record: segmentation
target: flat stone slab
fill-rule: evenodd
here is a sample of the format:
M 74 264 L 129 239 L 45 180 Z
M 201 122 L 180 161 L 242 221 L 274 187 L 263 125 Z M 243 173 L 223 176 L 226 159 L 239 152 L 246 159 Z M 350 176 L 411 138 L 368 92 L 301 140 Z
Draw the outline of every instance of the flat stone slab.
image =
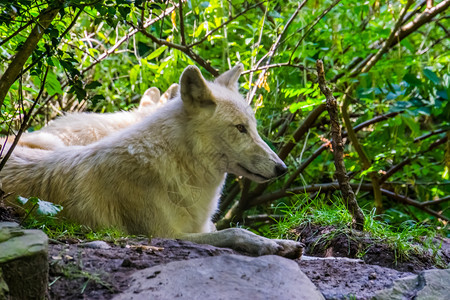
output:
M 375 295 L 374 299 L 379 300 L 401 300 L 405 299 L 428 300 L 445 300 L 450 299 L 450 269 L 435 269 L 424 271 L 417 275 L 407 277 L 396 280 L 391 288 L 386 289 L 379 292 Z
M 135 272 L 132 276 L 130 288 L 113 299 L 212 299 L 303 299 L 308 300 L 325 299 L 316 287 L 300 269 L 296 262 L 277 256 L 248 257 L 236 255 L 219 256 L 172 262 L 164 265 L 160 265 Z

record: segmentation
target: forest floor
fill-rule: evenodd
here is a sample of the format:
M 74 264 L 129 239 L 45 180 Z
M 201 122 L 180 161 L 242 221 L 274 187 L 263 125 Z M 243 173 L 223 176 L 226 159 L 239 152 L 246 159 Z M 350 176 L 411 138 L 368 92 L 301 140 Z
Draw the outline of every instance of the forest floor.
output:
M 439 249 L 438 253 L 410 252 L 407 257 L 398 257 L 388 244 L 359 234 L 339 233 L 330 235 L 335 229 L 330 226 L 319 226 L 309 225 L 291 230 L 305 245 L 305 254 L 309 256 L 322 257 L 343 257 L 343 259 L 296 259 L 301 269 L 328 299 L 343 299 L 343 295 L 356 299 L 370 299 L 375 292 L 391 286 L 394 280 L 428 269 L 447 267 L 450 262 L 450 239 L 435 239 Z M 49 239 L 49 299 L 111 299 L 114 295 L 127 289 L 130 283 L 130 275 L 138 270 L 175 261 L 228 254 L 246 254 L 227 249 L 195 244 L 187 241 L 133 237 L 116 239 L 112 242 L 108 242 L 109 249 L 83 247 L 83 240 L 73 238 Z M 0 215 L 0 221 L 10 221 L 11 217 L 4 210 Z M 346 259 L 345 257 L 362 259 Z

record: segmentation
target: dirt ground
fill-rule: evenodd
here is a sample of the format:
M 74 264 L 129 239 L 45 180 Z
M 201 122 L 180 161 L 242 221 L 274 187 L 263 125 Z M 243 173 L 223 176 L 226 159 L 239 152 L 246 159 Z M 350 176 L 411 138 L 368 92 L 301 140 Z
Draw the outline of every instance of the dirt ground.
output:
M 111 299 L 114 295 L 128 289 L 129 277 L 134 271 L 174 261 L 229 254 L 242 254 L 229 249 L 219 248 L 207 245 L 199 245 L 186 241 L 159 239 L 135 238 L 131 239 L 122 239 L 113 243 L 108 243 L 110 249 L 104 249 L 83 247 L 80 240 L 49 240 L 49 288 L 48 295 L 50 299 Z M 305 254 L 318 257 L 347 257 L 354 258 L 364 249 L 364 261 L 359 261 L 342 259 L 296 260 L 302 270 L 320 290 L 327 299 L 370 299 L 376 291 L 390 286 L 394 280 L 436 267 L 431 255 L 417 255 L 413 253 L 405 260 L 396 260 L 393 251 L 381 241 L 376 241 L 364 236 L 353 236 L 347 233 L 337 233 L 331 239 L 323 237 L 335 229 L 331 227 L 323 227 L 307 226 L 294 229 L 293 233 L 306 245 Z M 442 246 L 440 250 L 441 266 L 449 265 L 450 261 L 450 239 L 437 240 Z M 0 221 L 17 221 L 11 213 L 0 206 Z
M 114 294 L 127 289 L 129 281 L 129 275 L 137 270 L 173 261 L 235 253 L 235 251 L 206 245 L 199 245 L 186 241 L 159 239 L 125 239 L 116 244 L 109 244 L 111 249 L 94 249 L 82 247 L 78 244 L 51 242 L 49 249 L 50 273 L 49 283 L 50 281 L 49 298 L 54 299 L 110 299 Z M 391 268 L 349 260 L 343 259 L 339 260 L 297 260 L 301 269 L 318 287 L 327 299 L 343 299 L 343 294 L 358 299 L 370 299 L 376 291 L 390 286 L 395 279 L 411 275 L 424 269 L 424 264 L 416 265 L 406 262 L 403 266 L 400 262 L 395 267 L 399 269 L 412 268 L 412 272 L 396 270 Z M 387 264 L 381 255 L 379 263 Z

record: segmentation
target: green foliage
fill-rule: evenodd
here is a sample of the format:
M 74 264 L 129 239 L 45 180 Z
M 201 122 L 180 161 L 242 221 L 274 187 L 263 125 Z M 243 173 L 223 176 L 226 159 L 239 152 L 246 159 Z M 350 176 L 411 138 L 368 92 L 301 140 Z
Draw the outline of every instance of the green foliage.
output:
M 273 225 L 269 236 L 272 238 L 293 238 L 292 233 L 292 229 L 297 227 L 314 225 L 321 226 L 331 226 L 333 229 L 324 234 L 316 243 L 322 240 L 330 240 L 341 233 L 349 236 L 349 238 L 358 239 L 358 236 L 353 234 L 348 225 L 352 222 L 352 217 L 345 206 L 342 198 L 336 197 L 332 200 L 326 201 L 321 197 L 317 197 L 312 199 L 307 195 L 295 196 L 296 201 L 291 205 L 286 205 L 275 208 L 277 211 L 284 214 L 284 218 Z M 438 233 L 449 236 L 449 229 L 443 230 L 438 230 L 430 224 L 416 222 L 411 220 L 407 220 L 398 225 L 398 222 L 388 215 L 385 216 L 385 221 L 379 220 L 373 212 L 365 211 L 365 226 L 364 226 L 367 235 L 359 238 L 368 238 L 374 243 L 381 242 L 388 245 L 395 253 L 396 259 L 405 259 L 412 253 L 426 253 L 431 248 L 435 257 L 437 252 L 438 248 L 433 242 Z M 363 258 L 364 252 L 357 254 Z M 388 224 L 393 221 L 394 225 Z
M 287 23 L 298 6 L 298 1 L 228 1 L 220 0 L 183 2 L 183 23 L 185 45 L 190 45 L 189 50 L 180 51 L 182 44 L 179 9 L 164 13 L 174 5 L 167 1 L 140 1 L 112 0 L 91 2 L 82 0 L 58 1 L 0 0 L 0 74 L 5 71 L 15 53 L 23 47 L 37 17 L 49 6 L 61 5 L 59 13 L 26 63 L 23 76 L 12 85 L 1 108 L 2 115 L 1 132 L 7 134 L 20 126 L 20 117 L 38 95 L 45 67 L 50 66 L 43 98 L 37 106 L 38 112 L 29 129 L 36 130 L 58 115 L 55 111 L 78 111 L 110 112 L 134 108 L 147 87 L 156 86 L 163 92 L 173 83 L 178 81 L 182 70 L 189 64 L 199 64 L 196 58 L 222 72 L 240 61 L 248 71 L 263 66 L 271 58 L 270 64 L 281 64 L 268 70 L 260 83 L 256 82 L 261 70 L 242 75 L 240 90 L 245 94 L 257 86 L 252 102 L 262 132 L 274 149 L 280 149 L 285 143 L 293 140 L 292 135 L 308 114 L 325 100 L 316 85 L 315 60 L 324 60 L 327 79 L 339 103 L 347 85 L 357 83 L 350 108 L 351 120 L 355 126 L 382 114 L 402 111 L 399 115 L 366 127 L 357 133 L 360 142 L 372 163 L 370 170 L 364 170 L 357 154 L 348 142 L 345 146 L 345 163 L 354 183 L 369 183 L 367 173 L 374 170 L 381 176 L 393 166 L 411 157 L 411 161 L 387 180 L 389 190 L 423 202 L 445 197 L 450 194 L 450 172 L 444 162 L 444 144 L 431 149 L 433 143 L 443 138 L 450 127 L 450 75 L 449 39 L 445 39 L 445 28 L 450 28 L 450 20 L 440 14 L 389 49 L 368 73 L 353 72 L 358 63 L 378 51 L 382 43 L 390 34 L 404 5 L 402 1 L 370 1 L 342 0 L 327 13 L 321 14 L 336 1 L 308 1 L 286 30 Z M 321 115 L 285 160 L 291 174 L 323 144 L 330 140 L 328 118 Z M 291 187 L 332 182 L 335 172 L 332 153 L 327 147 L 293 182 Z M 384 197 L 383 202 L 391 225 L 398 226 L 408 220 L 444 227 L 445 222 L 418 209 L 401 204 Z M 358 201 L 370 210 L 373 200 L 371 193 L 359 193 Z M 265 192 L 276 192 L 286 184 L 287 177 L 269 184 Z M 448 201 L 429 207 L 449 218 Z M 136 28 L 142 27 L 156 38 L 169 44 L 155 43 L 144 34 L 136 33 Z M 274 207 L 289 203 L 288 196 L 273 202 Z M 409 23 L 426 8 L 418 6 L 417 13 L 404 22 Z M 266 204 L 251 211 L 255 213 L 268 211 Z M 322 216 L 318 213 L 313 216 L 322 222 L 334 216 Z M 274 53 L 270 49 L 286 29 Z M 349 224 L 343 211 L 338 211 L 344 224 Z M 431 132 L 441 132 L 424 139 L 416 139 Z M 279 134 L 286 119 L 290 119 L 283 134 Z M 31 25 L 19 30 L 28 21 Z M 407 13 L 412 13 L 416 7 L 411 7 Z M 207 69 L 202 72 L 210 78 Z
M 37 197 L 33 197 L 27 198 L 19 196 L 17 199 L 18 203 L 23 206 L 26 216 L 24 220 L 35 210 L 38 216 L 54 216 L 62 210 L 62 206 L 46 201 L 41 200 Z

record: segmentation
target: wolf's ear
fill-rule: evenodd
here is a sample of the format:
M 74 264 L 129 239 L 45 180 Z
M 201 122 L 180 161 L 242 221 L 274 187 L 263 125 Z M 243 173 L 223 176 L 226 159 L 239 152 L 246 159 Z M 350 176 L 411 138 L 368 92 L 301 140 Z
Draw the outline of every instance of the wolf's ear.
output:
M 142 97 L 140 101 L 139 108 L 139 109 L 159 103 L 160 99 L 160 93 L 159 89 L 155 87 L 150 87 L 152 88 L 147 89 Z
M 188 106 L 199 107 L 207 107 L 215 104 L 212 97 L 211 92 L 208 86 L 206 81 L 203 77 L 199 69 L 196 66 L 192 65 L 185 68 L 180 78 L 180 92 L 181 98 L 184 104 Z
M 231 89 L 238 90 L 238 80 L 244 68 L 242 64 L 240 63 L 239 63 L 231 69 L 224 73 L 219 76 L 215 81 L 215 83 L 222 85 Z
M 164 92 L 161 96 L 160 101 L 164 103 L 176 97 L 178 93 L 179 89 L 179 85 L 176 83 L 174 83 L 168 88 L 166 92 Z

